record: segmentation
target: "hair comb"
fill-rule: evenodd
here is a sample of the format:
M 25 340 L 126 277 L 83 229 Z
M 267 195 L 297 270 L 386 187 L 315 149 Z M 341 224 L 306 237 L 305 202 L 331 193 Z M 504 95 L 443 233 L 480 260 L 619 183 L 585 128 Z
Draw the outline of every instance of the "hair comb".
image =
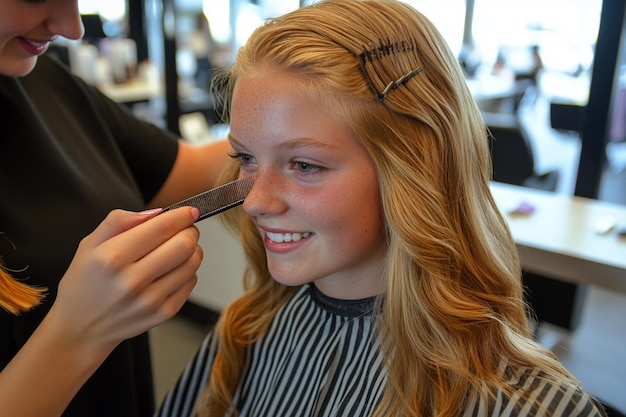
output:
M 405 84 L 412 78 L 422 71 L 422 67 L 414 61 L 412 53 L 416 47 L 407 41 L 394 42 L 388 39 L 386 43 L 379 37 L 377 46 L 374 42 L 367 48 L 364 44 L 361 51 L 356 52 L 362 70 L 367 80 L 377 99 L 382 103 L 389 92 Z M 384 87 L 381 89 L 377 88 L 376 84 Z M 398 77 L 397 73 L 403 74 Z
M 242 204 L 254 184 L 255 176 L 250 176 L 233 181 L 217 187 L 181 201 L 165 208 L 162 212 L 185 206 L 190 206 L 195 207 L 199 210 L 200 215 L 196 222 L 212 216 Z

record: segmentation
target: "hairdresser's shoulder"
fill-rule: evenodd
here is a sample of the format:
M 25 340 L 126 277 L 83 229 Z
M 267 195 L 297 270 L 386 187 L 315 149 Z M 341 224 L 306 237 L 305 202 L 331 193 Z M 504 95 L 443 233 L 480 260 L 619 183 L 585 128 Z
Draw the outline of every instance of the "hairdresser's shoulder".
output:
M 21 78 L 20 81 L 24 88 L 32 94 L 43 94 L 50 93 L 54 91 L 60 91 L 73 90 L 79 88 L 81 83 L 76 76 L 72 74 L 69 68 L 55 57 L 44 54 L 38 58 L 37 63 L 32 71 L 27 75 Z

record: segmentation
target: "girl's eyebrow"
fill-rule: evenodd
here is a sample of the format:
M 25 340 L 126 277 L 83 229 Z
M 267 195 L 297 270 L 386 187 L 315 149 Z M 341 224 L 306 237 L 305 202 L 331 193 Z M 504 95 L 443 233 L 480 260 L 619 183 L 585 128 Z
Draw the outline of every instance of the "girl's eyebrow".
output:
M 317 140 L 313 138 L 303 137 L 305 138 L 295 138 L 282 143 L 277 146 L 277 150 L 288 150 L 304 148 L 313 148 L 333 150 L 338 148 L 330 143 Z
M 304 137 L 302 138 L 296 138 L 283 142 L 276 146 L 277 151 L 297 149 L 310 147 L 311 148 L 319 148 L 331 150 L 335 150 L 338 148 L 330 143 L 317 140 L 313 138 Z M 237 145 L 241 147 L 246 147 L 229 133 L 228 135 L 228 140 L 233 144 Z
M 228 133 L 226 138 L 231 144 L 235 143 L 234 144 L 241 146 L 241 143 L 236 139 L 229 133 Z

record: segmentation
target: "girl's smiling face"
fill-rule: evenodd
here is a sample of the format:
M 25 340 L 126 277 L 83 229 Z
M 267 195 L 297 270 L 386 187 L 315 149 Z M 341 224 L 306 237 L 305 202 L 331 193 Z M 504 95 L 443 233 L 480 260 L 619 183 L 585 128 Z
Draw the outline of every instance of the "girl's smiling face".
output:
M 345 299 L 357 299 L 375 295 L 379 292 L 383 266 L 385 240 L 375 165 L 369 154 L 344 124 L 333 115 L 332 109 L 317 104 L 305 94 L 298 75 L 268 69 L 238 79 L 232 101 L 230 142 L 241 163 L 241 176 L 256 175 L 256 182 L 242 207 L 251 216 L 264 240 L 269 271 L 277 281 L 286 285 L 301 285 L 312 281 L 327 296 Z
M 8 76 L 22 76 L 27 74 L 34 68 L 38 56 L 46 51 L 50 42 L 58 36 L 63 36 L 70 39 L 79 39 L 84 32 L 77 5 L 77 0 L 0 0 L 0 74 Z

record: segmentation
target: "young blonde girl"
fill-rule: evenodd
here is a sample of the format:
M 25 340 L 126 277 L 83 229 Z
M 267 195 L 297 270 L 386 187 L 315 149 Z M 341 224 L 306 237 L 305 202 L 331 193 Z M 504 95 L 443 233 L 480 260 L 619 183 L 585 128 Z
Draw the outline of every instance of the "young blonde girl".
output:
M 520 266 L 512 236 L 489 191 L 490 163 L 485 126 L 455 58 L 434 26 L 421 14 L 401 2 L 390 0 L 327 0 L 271 20 L 253 33 L 224 81 L 231 110 L 231 140 L 240 163 L 224 174 L 227 181 L 246 174 L 258 175 L 249 203 L 229 221 L 241 235 L 248 260 L 245 294 L 226 309 L 197 356 L 165 400 L 160 415 L 179 416 L 268 415 L 343 415 L 416 416 L 507 415 L 596 416 L 600 414 L 592 399 L 552 354 L 532 340 L 523 297 Z M 263 212 L 256 207 L 261 193 L 268 193 L 265 210 L 286 211 L 289 198 L 268 186 L 266 161 L 274 157 L 259 150 L 262 142 L 275 140 L 260 123 L 246 131 L 245 119 L 268 121 L 280 139 L 284 133 L 262 109 L 243 105 L 255 99 L 254 81 L 257 95 L 267 98 L 268 106 L 297 87 L 302 102 L 315 104 L 344 124 L 371 158 L 377 178 L 384 253 L 374 306 L 346 319 L 341 326 L 360 320 L 359 337 L 330 332 L 309 343 L 296 337 L 298 332 L 308 332 L 309 319 L 295 306 L 314 298 L 312 310 L 323 304 L 328 315 L 347 303 L 319 293 L 323 280 L 292 286 L 280 282 L 270 271 L 280 258 L 271 252 L 275 244 L 259 233 Z M 306 355 L 337 336 L 347 340 L 327 362 L 320 363 L 318 355 Z M 315 158 L 288 160 L 303 171 L 316 173 Z M 357 373 L 348 373 L 361 357 L 375 357 Z M 348 356 L 349 343 L 363 347 L 363 355 Z M 268 395 L 258 394 L 256 387 L 268 388 Z M 312 377 L 327 371 L 321 383 Z M 302 355 L 301 363 L 284 357 Z M 281 123 L 291 126 L 293 119 L 280 119 Z M 277 77 L 290 84 L 282 89 Z M 272 148 L 280 155 L 284 144 Z

